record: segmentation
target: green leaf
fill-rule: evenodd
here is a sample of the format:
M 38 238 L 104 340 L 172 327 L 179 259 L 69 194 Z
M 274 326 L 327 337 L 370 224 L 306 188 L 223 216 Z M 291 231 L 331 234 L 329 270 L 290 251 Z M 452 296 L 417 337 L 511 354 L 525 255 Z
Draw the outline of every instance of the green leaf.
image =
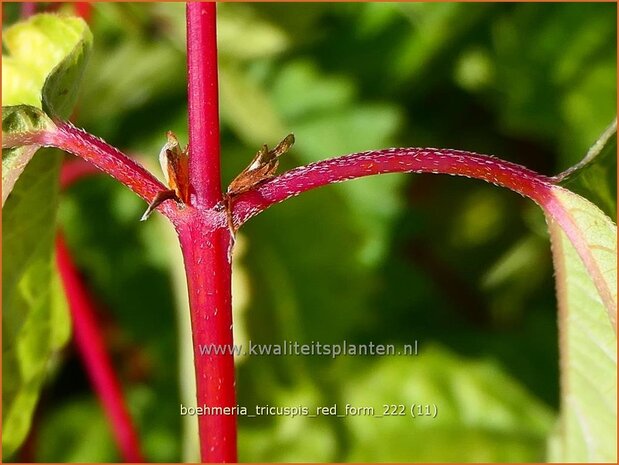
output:
M 27 109 L 23 105 L 30 105 L 39 109 L 43 109 L 49 114 L 65 118 L 69 116 L 77 98 L 77 91 L 91 47 L 92 36 L 85 22 L 78 18 L 63 17 L 49 14 L 35 15 L 27 21 L 16 24 L 8 28 L 3 35 L 3 45 L 9 55 L 3 55 L 2 101 L 3 109 L 3 138 L 10 133 L 28 130 L 49 128 L 51 121 L 33 108 Z M 19 176 L 38 148 L 32 145 L 3 151 L 2 177 L 3 181 L 3 205 Z M 19 106 L 14 111 L 4 107 Z
M 89 29 L 85 29 L 86 37 L 82 37 L 70 54 L 56 66 L 45 82 L 42 95 L 42 101 L 44 110 L 51 115 L 56 115 L 64 119 L 69 117 L 77 100 L 79 86 L 89 54 L 92 40 Z
M 3 409 L 2 413 L 3 429 L 2 446 L 5 457 L 12 454 L 24 440 L 28 431 L 35 406 L 53 357 L 66 342 L 69 334 L 69 319 L 63 294 L 55 270 L 53 253 L 56 211 L 58 200 L 58 179 L 60 163 L 62 158 L 60 153 L 45 148 L 45 153 L 35 158 L 26 168 L 16 185 L 10 199 L 3 208 L 3 231 L 2 240 L 3 254 L 2 279 L 4 290 L 2 298 L 2 322 L 3 380 L 2 391 Z
M 92 43 L 92 35 L 86 23 L 80 18 L 66 17 L 50 14 L 40 14 L 10 27 L 3 33 L 3 44 L 9 55 L 9 58 L 3 56 L 3 62 L 8 59 L 11 66 L 8 71 L 20 70 L 19 74 L 10 73 L 3 77 L 3 105 L 30 103 L 62 118 L 67 118 L 70 114 L 77 98 L 77 91 L 88 57 Z M 25 96 L 24 88 L 29 90 Z
M 55 125 L 42 111 L 35 107 L 27 105 L 17 105 L 2 108 L 2 121 L 3 143 L 6 143 L 11 136 L 18 136 L 26 133 L 30 134 L 53 129 Z M 7 149 L 3 149 L 2 160 L 2 204 L 4 204 L 15 183 L 34 154 L 38 150 L 39 146 L 35 145 L 24 145 L 18 147 Z
M 53 253 L 58 192 L 58 178 L 62 154 L 50 150 L 41 156 L 31 159 L 38 146 L 27 145 L 3 152 L 3 261 L 2 280 L 5 291 L 3 295 L 3 407 L 3 454 L 10 455 L 18 448 L 27 435 L 38 397 L 55 355 L 68 339 L 70 325 L 63 293 L 55 270 Z M 3 56 L 3 108 L 3 133 L 5 142 L 20 133 L 51 129 L 53 123 L 40 110 L 67 119 L 76 100 L 77 89 L 91 45 L 92 37 L 85 22 L 80 19 L 46 14 L 32 17 L 7 29 L 3 35 L 3 45 L 9 56 Z
M 321 372 L 321 382 L 330 387 L 328 394 L 321 393 L 311 381 L 312 377 L 297 376 L 294 383 L 281 387 L 272 385 L 272 373 L 264 373 L 259 381 L 270 386 L 270 404 L 280 406 L 303 406 L 309 408 L 309 415 L 295 417 L 277 416 L 265 422 L 257 418 L 240 418 L 239 449 L 242 460 L 251 458 L 266 462 L 315 461 L 355 462 L 360 460 L 422 463 L 427 462 L 517 462 L 540 461 L 544 454 L 546 433 L 552 428 L 553 415 L 550 409 L 524 389 L 496 361 L 476 361 L 455 354 L 438 346 L 428 347 L 421 341 L 419 356 L 361 357 L 339 357 L 332 369 Z M 437 404 L 438 410 L 437 418 L 411 418 L 410 408 L 413 403 Z M 406 416 L 382 416 L 385 404 L 406 405 Z M 333 415 L 314 417 L 317 407 L 331 407 L 335 405 L 340 418 Z M 346 404 L 358 409 L 373 408 L 374 415 L 360 413 L 346 415 Z
M 550 459 L 554 461 L 581 462 L 616 462 L 617 439 L 616 418 L 617 413 L 616 354 L 617 234 L 616 227 L 596 206 L 572 192 L 556 187 L 553 191 L 559 208 L 553 208 L 547 218 L 551 234 L 559 311 L 562 385 L 561 400 L 561 418 L 556 434 L 551 440 Z M 561 221 L 560 215 L 567 215 L 568 221 Z
M 28 65 L 13 57 L 2 55 L 2 104 L 8 106 L 12 105 L 25 104 L 41 108 L 41 90 L 43 82 L 38 82 L 36 74 Z
M 30 133 L 44 131 L 53 129 L 55 126 L 51 119 L 43 112 L 38 108 L 28 105 L 16 105 L 14 106 L 2 107 L 2 128 L 3 134 L 11 134 Z
M 350 415 L 345 418 L 351 448 L 344 462 L 355 462 L 360 460 L 421 463 L 430 462 L 539 462 L 543 457 L 546 435 L 552 425 L 553 416 L 550 409 L 528 392 L 494 360 L 471 360 L 437 346 L 426 346 L 421 340 L 419 356 L 394 356 L 374 359 L 368 364 L 359 357 L 343 357 L 338 368 L 350 374 L 340 394 L 339 413 L 344 413 L 345 405 L 349 403 L 353 407 L 372 407 L 376 416 Z M 412 404 L 437 406 L 437 417 L 412 417 L 410 411 Z M 383 414 L 385 405 L 405 405 L 405 415 L 375 417 Z

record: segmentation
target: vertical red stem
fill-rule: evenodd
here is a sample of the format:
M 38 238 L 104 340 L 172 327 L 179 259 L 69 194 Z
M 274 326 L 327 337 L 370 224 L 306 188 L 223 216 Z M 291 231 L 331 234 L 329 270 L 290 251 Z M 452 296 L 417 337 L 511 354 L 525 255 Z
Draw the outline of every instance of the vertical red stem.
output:
M 60 232 L 56 240 L 56 246 L 57 264 L 60 272 L 70 308 L 74 330 L 74 339 L 88 375 L 93 386 L 99 397 L 112 428 L 113 433 L 119 446 L 124 462 L 144 462 L 140 448 L 137 435 L 124 401 L 121 388 L 111 364 L 93 310 L 94 304 L 90 295 L 83 285 L 78 271 L 75 267 L 65 243 Z
M 232 352 L 202 355 L 200 347 L 232 347 L 231 267 L 228 253 L 232 238 L 226 226 L 214 228 L 205 211 L 214 207 L 222 198 L 220 175 L 217 50 L 216 43 L 216 8 L 214 3 L 195 2 L 187 5 L 188 98 L 189 102 L 189 177 L 192 194 L 191 203 L 193 207 L 188 217 L 176 223 L 184 258 L 187 276 L 192 328 L 196 377 L 197 403 L 199 407 L 232 407 L 236 406 L 234 360 Z M 236 415 L 232 411 L 219 414 L 207 414 L 199 416 L 199 426 L 201 457 L 203 462 L 236 462 Z
M 194 195 L 192 203 L 198 206 L 209 208 L 213 206 L 221 199 L 220 168 L 217 54 L 216 31 L 216 3 L 191 2 L 187 4 L 187 46 L 189 125 L 190 170 L 191 184 Z
M 211 229 L 206 221 L 197 216 L 186 223 L 177 226 L 184 258 L 188 284 L 196 376 L 197 407 L 232 407 L 236 406 L 234 359 L 232 349 L 231 268 L 227 253 L 231 238 L 227 228 Z M 202 462 L 209 463 L 237 462 L 236 439 L 236 416 L 232 410 L 221 414 L 207 412 L 199 417 L 200 447 Z M 202 354 L 201 347 L 212 350 L 224 350 L 224 352 Z

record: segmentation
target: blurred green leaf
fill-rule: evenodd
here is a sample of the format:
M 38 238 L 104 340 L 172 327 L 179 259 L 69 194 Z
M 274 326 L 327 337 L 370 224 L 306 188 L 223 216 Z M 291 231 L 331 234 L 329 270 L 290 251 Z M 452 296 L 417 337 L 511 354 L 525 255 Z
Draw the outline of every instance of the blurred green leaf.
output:
M 264 19 L 252 5 L 239 3 L 241 4 L 222 4 L 218 9 L 218 49 L 224 58 L 243 60 L 259 58 L 280 53 L 288 48 L 290 40 L 285 32 L 277 25 Z
M 69 333 L 69 320 L 63 294 L 55 269 L 53 250 L 58 200 L 58 179 L 61 157 L 59 151 L 47 150 L 30 162 L 37 147 L 31 146 L 3 152 L 3 202 L 11 191 L 3 210 L 3 307 L 3 378 L 8 381 L 3 382 L 3 454 L 11 455 L 24 439 L 30 427 L 31 419 L 51 359 L 67 341 Z M 3 45 L 9 54 L 3 61 L 3 131 L 28 130 L 47 128 L 53 123 L 39 111 L 26 105 L 45 109 L 64 118 L 68 117 L 77 97 L 77 90 L 93 38 L 86 24 L 82 19 L 43 14 L 7 28 L 3 34 Z
M 399 6 L 410 27 L 407 40 L 402 42 L 400 50 L 396 50 L 397 57 L 390 65 L 393 69 L 392 74 L 402 83 L 410 79 L 417 80 L 436 66 L 435 59 L 443 53 L 449 52 L 449 47 L 459 43 L 464 35 L 484 16 L 490 6 L 481 4 L 473 5 L 467 5 L 460 3 L 442 3 L 438 5 L 430 5 L 422 3 L 404 3 Z
M 315 414 L 317 407 L 336 407 L 338 414 L 344 416 L 347 404 L 356 408 L 372 408 L 375 415 L 360 414 L 345 416 L 242 418 L 239 442 L 241 456 L 272 462 L 296 460 L 353 462 L 358 460 L 424 462 L 435 460 L 449 462 L 538 461 L 544 456 L 546 435 L 552 426 L 553 414 L 540 401 L 524 390 L 493 361 L 472 361 L 453 354 L 443 348 L 423 346 L 420 357 L 390 357 L 375 359 L 364 357 L 340 357 L 329 371 L 321 373 L 322 382 L 314 383 L 303 377 L 285 388 L 276 388 L 270 397 L 271 405 L 309 408 L 309 414 Z M 437 418 L 411 418 L 410 407 L 419 403 L 438 405 Z M 406 405 L 406 416 L 382 416 L 385 404 Z M 273 375 L 263 374 L 260 382 L 269 385 L 273 383 Z M 315 384 L 329 386 L 330 393 L 317 391 Z
M 3 209 L 3 229 L 2 242 L 3 252 L 2 281 L 3 285 L 2 318 L 3 381 L 2 388 L 3 410 L 2 414 L 3 428 L 2 446 L 5 456 L 12 454 L 26 437 L 39 394 L 45 380 L 51 358 L 61 349 L 68 339 L 70 323 L 63 292 L 57 277 L 53 252 L 58 198 L 58 178 L 61 157 L 59 153 L 46 149 L 27 166 Z
M 53 461 L 59 463 L 99 462 L 104 463 L 118 462 L 120 460 L 108 422 L 104 415 L 100 405 L 96 399 L 76 399 L 58 407 L 54 407 L 45 420 L 39 431 L 36 455 L 37 461 Z
M 302 163 L 306 163 L 343 154 L 391 145 L 396 132 L 402 124 L 403 116 L 399 108 L 394 104 L 360 101 L 354 82 L 343 76 L 324 74 L 308 61 L 297 61 L 289 64 L 278 72 L 272 85 L 272 100 L 290 129 L 295 133 L 296 143 L 293 153 Z M 385 252 L 385 236 L 393 219 L 402 206 L 397 192 L 406 177 L 396 175 L 357 180 L 342 184 L 336 188 L 346 202 L 351 214 L 350 221 L 355 222 L 355 227 L 368 233 L 358 253 L 364 263 L 375 263 Z
M 254 82 L 234 67 L 224 63 L 220 68 L 221 81 L 220 86 L 222 105 L 222 117 L 238 135 L 241 139 L 257 148 L 266 143 L 273 144 L 272 140 L 281 140 L 284 134 L 293 131 L 286 129 L 264 91 Z
M 550 460 L 565 462 L 616 462 L 617 414 L 616 343 L 617 230 L 615 225 L 596 207 L 577 195 L 556 187 L 555 196 L 570 215 L 573 225 L 581 239 L 580 247 L 586 247 L 591 255 L 586 267 L 565 233 L 554 220 L 549 220 L 552 242 L 559 308 L 559 323 L 562 365 L 561 419 L 551 443 Z M 600 293 L 600 286 L 607 288 L 608 296 Z M 592 273 L 592 266 L 599 272 Z
M 481 288 L 491 296 L 490 307 L 494 320 L 504 326 L 512 324 L 522 318 L 522 309 L 527 307 L 529 294 L 552 274 L 552 268 L 548 248 L 548 238 L 536 236 L 531 234 L 514 244 L 488 269 L 480 284 Z M 531 262 L 538 264 L 533 270 L 530 266 Z
M 42 462 L 51 460 L 57 463 L 86 463 L 90 462 L 111 463 L 118 462 L 121 458 L 117 445 L 110 428 L 110 424 L 100 404 L 94 396 L 77 396 L 52 408 L 38 430 L 35 460 Z M 132 418 L 136 422 L 140 438 L 140 442 L 147 457 L 155 463 L 168 461 L 179 454 L 173 431 L 144 414 L 156 407 L 157 400 L 147 386 L 136 386 L 125 390 L 125 394 Z
M 496 68 L 495 91 L 502 95 L 497 102 L 504 128 L 558 144 L 561 151 L 560 170 L 574 165 L 591 144 L 591 133 L 597 136 L 614 116 L 616 112 L 616 53 L 608 44 L 616 39 L 616 4 L 601 9 L 585 2 L 558 9 L 546 4 L 528 4 L 516 9 L 502 8 L 504 12 L 493 25 L 493 51 Z
M 129 37 L 116 47 L 112 55 L 104 50 L 95 50 L 86 77 L 89 83 L 84 90 L 81 102 L 84 112 L 80 117 L 87 125 L 99 128 L 98 133 L 118 129 L 114 123 L 121 117 L 151 102 L 154 97 L 163 98 L 185 92 L 185 72 L 184 55 L 170 43 L 163 40 L 152 43 L 138 37 Z M 168 115 L 149 114 L 149 119 L 158 120 Z M 132 133 L 128 130 L 124 137 L 132 137 Z M 164 113 L 170 110 L 163 108 L 157 111 Z
M 391 146 L 393 135 L 400 124 L 401 116 L 396 107 L 385 104 L 367 104 L 359 103 L 355 108 L 351 107 L 341 111 L 333 109 L 327 114 L 302 120 L 294 125 L 294 129 L 300 158 L 306 163 L 317 160 L 368 149 Z M 386 243 L 386 236 L 395 216 L 401 208 L 402 203 L 398 192 L 407 177 L 396 174 L 387 176 L 374 177 L 347 182 L 336 187 L 350 212 L 350 221 L 364 234 L 363 243 L 358 253 L 364 263 L 375 264 L 385 253 Z
M 471 361 L 436 347 L 428 347 L 421 341 L 420 355 L 414 358 L 402 356 L 388 357 L 366 362 L 361 359 L 342 359 L 339 368 L 348 374 L 341 388 L 340 407 L 345 409 L 345 403 L 355 407 L 372 407 L 377 415 L 383 414 L 383 404 L 406 405 L 406 416 L 350 416 L 344 419 L 349 436 L 350 450 L 346 452 L 345 461 L 442 462 L 537 462 L 543 460 L 546 435 L 552 424 L 553 415 L 542 403 L 521 387 L 491 360 Z M 437 405 L 437 417 L 410 417 L 411 404 Z
M 327 75 L 319 70 L 314 63 L 308 60 L 290 62 L 278 71 L 273 86 L 271 98 L 282 117 L 293 121 L 310 117 L 319 117 L 336 109 L 340 109 L 351 105 L 358 97 L 353 80 L 343 75 L 336 76 Z
M 330 418 L 309 418 L 305 416 L 275 416 L 268 418 L 246 418 L 239 432 L 239 452 L 241 461 L 252 460 L 257 460 L 265 462 L 285 462 L 298 461 L 329 462 L 333 461 L 338 449 L 338 438 L 336 434 L 336 428 Z M 276 387 L 271 395 L 271 405 L 295 407 L 303 406 L 312 408 L 321 404 L 320 395 L 310 383 L 306 381 L 285 387 Z M 262 380 L 267 381 L 268 377 Z

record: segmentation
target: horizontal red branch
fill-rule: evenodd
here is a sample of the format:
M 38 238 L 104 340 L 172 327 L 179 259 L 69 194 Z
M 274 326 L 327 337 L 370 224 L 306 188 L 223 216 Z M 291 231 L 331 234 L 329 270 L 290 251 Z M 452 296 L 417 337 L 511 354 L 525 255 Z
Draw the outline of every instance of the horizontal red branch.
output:
M 522 166 L 493 157 L 459 150 L 424 148 L 393 148 L 389 149 L 362 152 L 317 162 L 291 170 L 267 181 L 252 190 L 242 194 L 234 199 L 232 208 L 234 222 L 237 227 L 272 205 L 311 189 L 334 183 L 372 175 L 401 172 L 447 174 L 480 179 L 512 190 L 530 198 L 542 206 L 550 194 L 551 178 L 539 174 Z
M 150 203 L 160 191 L 168 190 L 156 177 L 140 164 L 101 139 L 64 121 L 55 121 L 55 129 L 36 132 L 16 134 L 7 134 L 3 139 L 3 148 L 28 145 L 35 145 L 58 148 L 81 158 L 125 185 L 147 202 Z M 171 219 L 177 218 L 181 210 L 176 202 L 168 201 L 156 208 Z
M 57 124 L 57 130 L 44 133 L 41 141 L 46 145 L 58 148 L 80 157 L 87 161 L 128 187 L 149 203 L 159 191 L 168 189 L 162 183 L 140 164 L 104 141 L 68 123 L 62 122 Z
M 333 183 L 378 174 L 402 172 L 447 174 L 480 179 L 514 191 L 533 200 L 542 207 L 549 221 L 556 221 L 573 244 L 592 278 L 608 310 L 612 323 L 616 323 L 616 299 L 605 281 L 582 232 L 574 222 L 571 214 L 556 197 L 562 188 L 556 185 L 560 177 L 547 177 L 519 165 L 490 156 L 457 150 L 426 148 L 394 148 L 382 150 L 363 152 L 317 162 L 294 169 L 271 179 L 232 199 L 232 216 L 235 228 L 240 227 L 244 222 L 275 204 L 309 190 Z

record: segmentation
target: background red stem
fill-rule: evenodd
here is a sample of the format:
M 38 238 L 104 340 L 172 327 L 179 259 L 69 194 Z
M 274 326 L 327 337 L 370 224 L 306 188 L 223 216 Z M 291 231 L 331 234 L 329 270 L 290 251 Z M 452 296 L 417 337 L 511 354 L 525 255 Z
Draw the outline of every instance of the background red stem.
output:
M 140 448 L 137 434 L 124 401 L 121 387 L 117 379 L 106 349 L 94 312 L 95 305 L 83 283 L 78 271 L 73 262 L 61 233 L 58 233 L 56 240 L 56 254 L 58 266 L 69 305 L 74 329 L 74 340 L 86 371 L 103 407 L 105 413 L 112 426 L 111 430 L 119 446 L 121 454 L 125 462 L 145 462 Z
M 100 170 L 93 165 L 80 158 L 76 158 L 72 159 L 66 159 L 63 163 L 60 175 L 60 183 L 62 190 L 67 188 L 76 182 L 86 177 L 96 174 L 100 174 Z
M 201 355 L 200 346 L 232 347 L 231 265 L 229 257 L 232 238 L 225 222 L 214 228 L 212 217 L 215 205 L 222 199 L 220 174 L 220 164 L 216 28 L 216 4 L 195 2 L 187 4 L 187 46 L 189 122 L 189 178 L 192 194 L 188 217 L 175 222 L 183 254 L 187 276 L 196 374 L 197 406 L 232 407 L 236 405 L 234 360 L 233 353 Z M 236 415 L 199 415 L 199 429 L 202 462 L 237 462 L 236 436 Z
M 23 2 L 21 5 L 21 18 L 26 19 L 35 14 L 37 10 L 37 2 Z
M 75 14 L 83 19 L 87 22 L 89 22 L 91 18 L 92 14 L 92 4 L 89 2 L 74 2 L 73 6 Z

